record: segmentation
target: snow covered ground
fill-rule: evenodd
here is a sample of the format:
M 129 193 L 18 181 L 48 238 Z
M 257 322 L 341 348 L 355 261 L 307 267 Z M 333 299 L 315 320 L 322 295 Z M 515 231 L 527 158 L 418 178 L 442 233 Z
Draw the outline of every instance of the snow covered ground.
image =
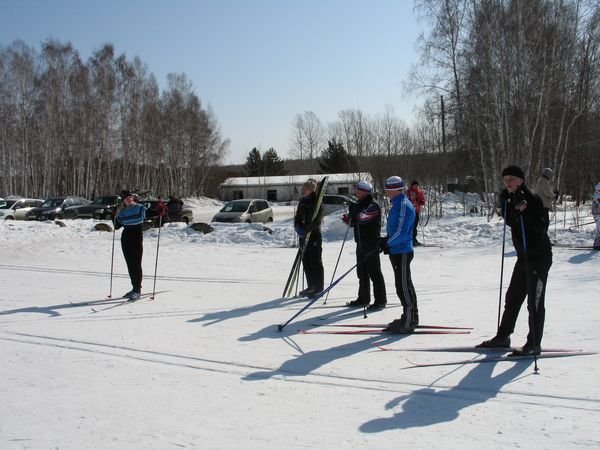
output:
M 472 345 L 494 334 L 497 317 L 502 223 L 496 219 L 460 216 L 460 208 L 447 207 L 448 217 L 430 220 L 420 239 L 440 246 L 416 249 L 413 270 L 422 323 L 475 327 L 468 335 L 355 336 L 298 334 L 297 330 L 315 323 L 386 323 L 400 315 L 389 261 L 382 259 L 390 307 L 363 320 L 361 311 L 324 307 L 321 300 L 280 333 L 275 328 L 304 306 L 304 300 L 279 298 L 295 253 L 290 206 L 276 206 L 276 220 L 266 232 L 261 225 L 218 225 L 212 234 L 202 235 L 180 224 L 170 224 L 161 229 L 156 298 L 103 310 L 115 302 L 108 299 L 112 234 L 92 231 L 93 221 L 67 221 L 64 229 L 51 223 L 1 222 L 0 227 L 0 351 L 3 356 L 0 372 L 0 449 L 329 448 L 599 448 L 600 387 L 597 381 L 600 355 L 539 360 L 540 375 L 534 375 L 531 361 L 519 361 L 410 369 L 410 362 L 437 362 L 484 357 L 475 353 L 382 352 L 375 345 L 399 348 Z M 545 346 L 600 351 L 598 296 L 599 252 L 556 247 L 548 286 Z M 324 263 L 327 281 L 331 278 L 346 229 L 337 215 L 325 219 Z M 594 235 L 591 225 L 571 230 L 560 225 L 550 235 L 561 244 L 590 245 Z M 151 292 L 158 230 L 145 233 L 144 292 Z M 342 305 L 356 296 L 357 282 L 352 273 L 331 292 L 327 305 Z M 125 265 L 117 240 L 113 292 L 115 296 L 130 290 Z M 197 199 L 193 205 L 196 218 L 211 218 L 220 203 Z M 354 243 L 347 241 L 342 252 L 338 274 L 354 265 Z M 524 344 L 527 328 L 524 308 L 514 335 L 514 345 Z M 514 253 L 507 237 L 504 290 L 514 263 Z

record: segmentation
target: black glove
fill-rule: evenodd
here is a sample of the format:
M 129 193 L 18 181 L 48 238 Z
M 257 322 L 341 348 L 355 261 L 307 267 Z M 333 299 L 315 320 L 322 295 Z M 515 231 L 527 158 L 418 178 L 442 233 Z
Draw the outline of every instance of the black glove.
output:
M 518 213 L 522 213 L 527 207 L 527 202 L 526 200 L 524 191 L 522 189 L 518 189 L 515 193 L 511 194 L 511 203 L 514 208 Z
M 390 253 L 390 249 L 387 241 L 389 237 L 385 236 L 381 236 L 379 240 L 379 245 L 380 251 L 387 255 Z

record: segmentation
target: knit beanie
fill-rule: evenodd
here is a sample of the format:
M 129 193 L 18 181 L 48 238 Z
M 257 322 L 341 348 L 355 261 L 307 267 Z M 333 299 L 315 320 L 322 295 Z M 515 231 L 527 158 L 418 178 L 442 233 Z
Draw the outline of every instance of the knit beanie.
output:
M 356 185 L 356 190 L 357 190 L 368 193 L 372 193 L 373 188 L 371 184 L 367 181 L 361 180 Z
M 404 180 L 401 177 L 397 176 L 392 176 L 388 178 L 387 178 L 385 182 L 385 186 L 384 189 L 387 190 L 404 190 L 405 188 Z
M 525 178 L 525 174 L 524 172 L 519 166 L 515 165 L 511 165 L 503 169 L 502 173 L 502 177 L 507 176 L 514 176 L 520 178 L 524 180 Z

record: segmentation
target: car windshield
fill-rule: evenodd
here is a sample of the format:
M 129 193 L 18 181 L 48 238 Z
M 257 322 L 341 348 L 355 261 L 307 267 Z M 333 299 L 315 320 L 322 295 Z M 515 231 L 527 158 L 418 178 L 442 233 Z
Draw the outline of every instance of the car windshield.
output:
M 99 197 L 94 200 L 93 204 L 96 205 L 112 205 L 115 201 L 115 197 L 113 196 L 102 196 L 104 197 Z
M 7 200 L 5 201 L 0 201 L 0 209 L 7 209 L 13 206 L 16 202 L 16 200 Z
M 42 205 L 42 208 L 52 208 L 59 207 L 63 204 L 64 200 L 65 199 L 59 198 L 51 198 L 45 200 Z
M 235 201 L 227 204 L 219 211 L 222 212 L 244 212 L 248 209 L 250 202 L 245 202 Z

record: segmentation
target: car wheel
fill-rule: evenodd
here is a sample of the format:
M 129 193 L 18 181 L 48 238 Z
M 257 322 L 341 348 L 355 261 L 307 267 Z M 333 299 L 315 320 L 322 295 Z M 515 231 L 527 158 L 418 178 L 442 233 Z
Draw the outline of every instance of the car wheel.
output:
M 184 216 L 182 219 L 182 220 L 187 226 L 189 223 L 189 218 Z
M 62 215 L 58 214 L 56 216 L 55 214 L 54 220 L 61 220 L 63 219 Z
M 14 217 L 10 216 L 9 216 L 4 219 L 6 220 L 14 220 Z
M 246 223 L 250 223 L 248 224 L 252 223 L 251 220 L 247 220 Z
M 268 223 L 273 222 L 273 217 L 268 217 L 267 222 Z

